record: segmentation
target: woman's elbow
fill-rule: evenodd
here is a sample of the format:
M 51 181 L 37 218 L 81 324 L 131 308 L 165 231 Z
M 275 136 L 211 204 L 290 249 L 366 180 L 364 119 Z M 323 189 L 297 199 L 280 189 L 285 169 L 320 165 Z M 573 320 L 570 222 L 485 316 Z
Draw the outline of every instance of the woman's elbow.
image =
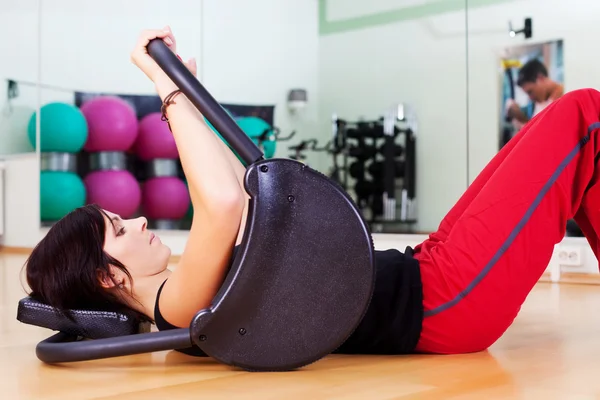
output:
M 215 196 L 215 200 L 212 205 L 212 210 L 217 213 L 222 214 L 229 216 L 242 215 L 247 199 L 241 191 L 242 190 L 234 190 L 227 192 L 222 192 L 217 196 Z

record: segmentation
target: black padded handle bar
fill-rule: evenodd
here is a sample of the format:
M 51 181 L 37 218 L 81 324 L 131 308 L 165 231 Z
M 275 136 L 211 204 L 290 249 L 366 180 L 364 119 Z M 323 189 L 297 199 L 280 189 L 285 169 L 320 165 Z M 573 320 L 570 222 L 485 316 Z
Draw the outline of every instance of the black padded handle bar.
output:
M 195 106 L 217 130 L 244 161 L 247 166 L 263 158 L 264 154 L 260 149 L 241 129 L 237 124 L 187 68 L 167 46 L 162 39 L 153 39 L 147 46 L 149 55 L 156 61 L 158 65 Z
M 92 360 L 99 359 L 177 349 L 184 349 L 192 347 L 192 341 L 190 335 L 190 329 L 186 328 L 172 330 L 137 334 L 103 339 L 74 341 L 75 337 L 66 333 L 60 332 L 39 343 L 36 348 L 36 355 L 42 361 L 49 364 Z

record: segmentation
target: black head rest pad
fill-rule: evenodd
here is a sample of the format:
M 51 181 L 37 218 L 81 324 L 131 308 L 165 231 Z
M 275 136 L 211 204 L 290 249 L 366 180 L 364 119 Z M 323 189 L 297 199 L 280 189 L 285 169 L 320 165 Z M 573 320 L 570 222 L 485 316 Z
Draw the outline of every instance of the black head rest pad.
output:
M 20 322 L 91 339 L 99 339 L 134 334 L 149 330 L 149 324 L 143 323 L 133 311 L 123 311 L 119 312 L 109 311 L 79 310 L 70 310 L 73 320 L 70 319 L 52 307 L 31 297 L 27 297 L 19 301 L 17 314 L 17 318 Z

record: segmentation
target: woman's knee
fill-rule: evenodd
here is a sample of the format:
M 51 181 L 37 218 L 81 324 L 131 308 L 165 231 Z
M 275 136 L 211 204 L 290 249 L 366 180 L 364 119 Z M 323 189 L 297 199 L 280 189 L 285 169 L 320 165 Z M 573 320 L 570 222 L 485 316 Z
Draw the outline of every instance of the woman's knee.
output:
M 568 103 L 573 101 L 578 103 L 591 101 L 595 104 L 600 105 L 600 93 L 597 89 L 591 88 L 583 88 L 567 92 L 557 100 Z

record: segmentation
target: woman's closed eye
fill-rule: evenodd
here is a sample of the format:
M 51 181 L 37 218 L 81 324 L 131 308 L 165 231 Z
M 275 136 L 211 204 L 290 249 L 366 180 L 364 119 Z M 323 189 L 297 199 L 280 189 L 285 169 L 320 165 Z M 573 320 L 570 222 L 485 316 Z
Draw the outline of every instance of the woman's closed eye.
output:
M 121 227 L 117 230 L 117 234 L 115 235 L 119 236 L 123 235 L 125 232 L 125 227 Z

